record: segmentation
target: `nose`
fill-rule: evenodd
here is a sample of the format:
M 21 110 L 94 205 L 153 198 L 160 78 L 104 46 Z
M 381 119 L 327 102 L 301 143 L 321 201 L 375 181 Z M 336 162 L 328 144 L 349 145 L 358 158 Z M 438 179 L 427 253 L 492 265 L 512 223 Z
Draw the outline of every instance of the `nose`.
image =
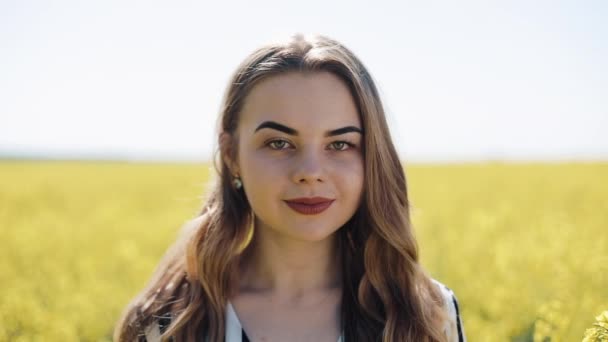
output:
M 315 182 L 325 182 L 325 177 L 324 164 L 322 155 L 316 151 L 309 150 L 302 153 L 294 161 L 292 175 L 292 179 L 296 184 L 305 183 L 312 184 Z

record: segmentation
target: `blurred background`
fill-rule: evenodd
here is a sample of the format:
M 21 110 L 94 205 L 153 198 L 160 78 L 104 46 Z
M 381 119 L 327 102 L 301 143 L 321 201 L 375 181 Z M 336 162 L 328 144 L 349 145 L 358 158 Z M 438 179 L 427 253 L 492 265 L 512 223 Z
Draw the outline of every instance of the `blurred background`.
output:
M 182 223 L 195 216 L 214 173 L 210 163 L 216 140 L 216 117 L 228 79 L 242 59 L 260 45 L 298 32 L 324 34 L 341 42 L 359 56 L 375 78 L 387 110 L 392 136 L 406 168 L 414 224 L 421 249 L 421 261 L 431 275 L 454 289 L 461 303 L 465 328 L 470 341 L 579 341 L 601 312 L 608 311 L 608 77 L 608 3 L 601 1 L 310 1 L 304 2 L 196 1 L 7 1 L 0 2 L 0 284 L 0 341 L 108 341 L 122 309 L 145 284 L 164 251 L 173 242 Z

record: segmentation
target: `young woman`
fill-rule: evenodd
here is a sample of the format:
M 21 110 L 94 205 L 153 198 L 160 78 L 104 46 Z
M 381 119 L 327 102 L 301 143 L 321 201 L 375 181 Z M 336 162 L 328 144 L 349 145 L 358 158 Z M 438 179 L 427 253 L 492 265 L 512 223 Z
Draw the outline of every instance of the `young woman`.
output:
M 167 252 L 147 287 L 130 303 L 116 327 L 116 341 L 386 341 L 465 341 L 455 296 L 449 289 L 427 275 L 418 262 L 417 244 L 412 231 L 405 175 L 391 139 L 379 95 L 370 74 L 354 54 L 337 42 L 324 37 L 305 37 L 297 35 L 287 42 L 266 46 L 252 53 L 238 68 L 229 84 L 221 112 L 218 140 L 218 179 L 198 217 L 184 227 L 182 236 Z

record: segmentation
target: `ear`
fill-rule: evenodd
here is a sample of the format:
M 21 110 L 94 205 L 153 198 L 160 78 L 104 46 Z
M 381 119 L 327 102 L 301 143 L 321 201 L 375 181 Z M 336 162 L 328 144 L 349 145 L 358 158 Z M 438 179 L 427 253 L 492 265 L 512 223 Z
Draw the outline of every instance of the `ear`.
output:
M 235 176 L 240 174 L 240 170 L 237 163 L 236 158 L 237 153 L 234 149 L 236 148 L 234 139 L 229 133 L 225 132 L 221 132 L 219 136 L 218 142 L 222 160 L 227 166 L 230 171 L 231 175 Z

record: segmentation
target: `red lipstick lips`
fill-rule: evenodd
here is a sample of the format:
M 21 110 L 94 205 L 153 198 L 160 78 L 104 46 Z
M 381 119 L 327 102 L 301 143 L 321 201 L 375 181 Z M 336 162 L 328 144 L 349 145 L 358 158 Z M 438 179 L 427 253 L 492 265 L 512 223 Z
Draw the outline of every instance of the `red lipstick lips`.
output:
M 332 204 L 334 200 L 322 197 L 313 197 L 311 198 L 298 198 L 287 200 L 285 200 L 286 204 L 292 209 L 299 213 L 306 215 L 311 215 L 318 214 L 322 212 L 328 208 Z

